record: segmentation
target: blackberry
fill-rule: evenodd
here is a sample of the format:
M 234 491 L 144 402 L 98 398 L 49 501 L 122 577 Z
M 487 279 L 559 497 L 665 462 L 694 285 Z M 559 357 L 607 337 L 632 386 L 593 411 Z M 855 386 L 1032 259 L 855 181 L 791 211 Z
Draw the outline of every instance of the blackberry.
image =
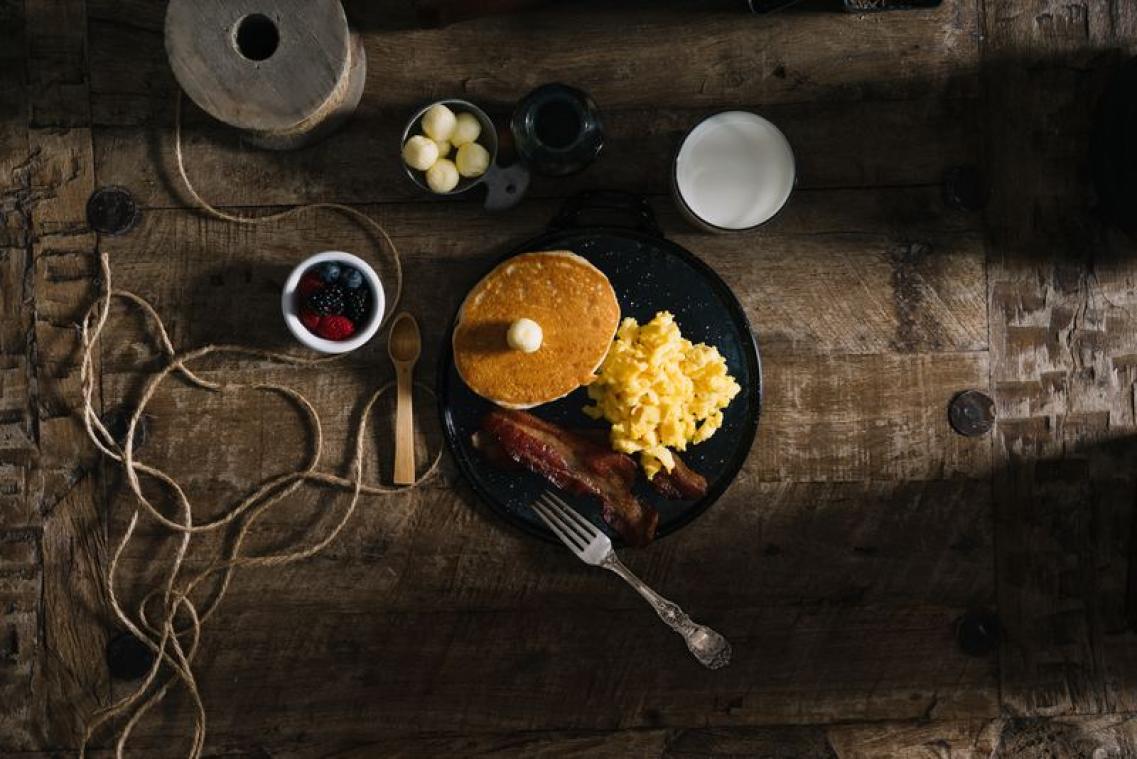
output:
M 314 312 L 321 315 L 338 315 L 344 313 L 345 301 L 344 289 L 337 285 L 329 285 L 311 294 L 305 304 Z
M 370 311 L 371 299 L 369 289 L 360 287 L 361 288 L 352 289 L 347 291 L 345 307 L 344 312 L 350 319 L 358 324 L 364 321 Z

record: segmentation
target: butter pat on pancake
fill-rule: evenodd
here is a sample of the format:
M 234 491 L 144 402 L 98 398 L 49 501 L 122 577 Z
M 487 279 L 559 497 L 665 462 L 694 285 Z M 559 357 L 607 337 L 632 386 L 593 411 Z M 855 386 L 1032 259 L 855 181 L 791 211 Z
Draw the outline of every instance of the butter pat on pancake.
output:
M 568 251 L 523 253 L 499 264 L 471 290 L 461 307 L 453 337 L 454 360 L 459 375 L 472 391 L 504 408 L 525 409 L 555 400 L 592 381 L 610 347 L 621 315 L 614 290 L 605 275 L 585 259 Z M 539 349 L 529 353 L 511 347 L 508 341 L 510 326 L 523 318 L 537 323 L 542 335 Z

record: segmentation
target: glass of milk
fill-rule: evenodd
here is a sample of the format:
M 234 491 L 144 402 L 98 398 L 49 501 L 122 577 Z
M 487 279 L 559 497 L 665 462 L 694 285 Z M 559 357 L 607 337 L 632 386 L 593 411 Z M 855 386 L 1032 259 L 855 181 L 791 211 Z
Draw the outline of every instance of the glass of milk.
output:
M 697 124 L 683 139 L 675 159 L 672 176 L 673 194 L 680 210 L 689 221 L 699 228 L 714 232 L 732 232 L 752 229 L 771 219 L 786 204 L 795 182 L 795 164 L 792 149 L 782 132 L 767 119 L 747 111 L 725 111 L 710 116 Z

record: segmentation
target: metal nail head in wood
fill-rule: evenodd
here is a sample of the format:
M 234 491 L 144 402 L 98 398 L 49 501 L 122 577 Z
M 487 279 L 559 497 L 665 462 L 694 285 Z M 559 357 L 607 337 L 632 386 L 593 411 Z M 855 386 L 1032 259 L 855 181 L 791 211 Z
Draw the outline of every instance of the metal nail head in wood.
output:
M 95 190 L 89 198 L 86 207 L 86 214 L 88 226 L 97 233 L 108 235 L 119 235 L 130 231 L 136 224 L 140 215 L 140 211 L 133 197 L 124 187 L 109 186 Z
M 988 433 L 993 426 L 995 419 L 994 401 L 987 395 L 977 390 L 967 390 L 956 394 L 949 405 L 948 413 L 949 421 L 953 429 L 958 433 L 965 436 L 978 436 Z

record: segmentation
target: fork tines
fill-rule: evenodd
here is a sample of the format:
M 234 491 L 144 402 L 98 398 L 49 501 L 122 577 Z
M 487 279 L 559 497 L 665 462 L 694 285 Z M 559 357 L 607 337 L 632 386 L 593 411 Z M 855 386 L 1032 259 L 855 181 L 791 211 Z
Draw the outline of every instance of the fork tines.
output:
M 558 537 L 563 542 L 575 552 L 582 553 L 602 532 L 558 497 L 546 491 L 532 506 L 545 523 Z

